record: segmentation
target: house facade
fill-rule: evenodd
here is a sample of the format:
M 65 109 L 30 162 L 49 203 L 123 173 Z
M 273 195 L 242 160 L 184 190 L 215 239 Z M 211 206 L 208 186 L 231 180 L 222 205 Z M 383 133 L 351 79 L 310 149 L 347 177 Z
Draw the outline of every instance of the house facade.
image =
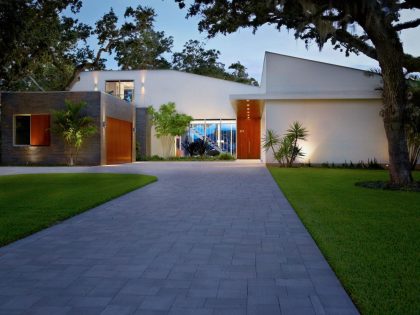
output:
M 327 162 L 335 164 L 364 161 L 375 158 L 379 163 L 388 164 L 387 142 L 380 112 L 382 107 L 380 88 L 382 84 L 380 76 L 360 70 L 282 55 L 266 52 L 260 87 L 171 70 L 95 71 L 83 72 L 70 92 L 1 93 L 2 118 L 2 163 L 7 164 L 66 164 L 65 144 L 51 132 L 51 113 L 55 110 L 64 108 L 66 99 L 77 101 L 82 100 L 87 103 L 86 113 L 94 118 L 98 133 L 87 141 L 79 156 L 79 164 L 111 164 L 135 161 L 136 148 L 143 156 L 164 155 L 165 150 L 162 143 L 156 136 L 147 113 L 148 105 L 158 109 L 163 103 L 174 102 L 178 111 L 190 115 L 194 119 L 183 137 L 175 140 L 173 144 L 177 154 L 182 154 L 182 143 L 186 137 L 190 141 L 205 139 L 216 151 L 229 153 L 240 159 L 256 159 L 266 163 L 275 162 L 271 151 L 265 152 L 261 145 L 267 129 L 273 130 L 282 136 L 294 121 L 300 121 L 309 132 L 308 140 L 300 143 L 306 155 L 297 162 L 319 164 Z
M 238 159 L 259 159 L 266 163 L 274 162 L 271 152 L 265 152 L 260 145 L 267 129 L 271 129 L 282 135 L 293 121 L 300 121 L 309 131 L 308 140 L 301 143 L 305 156 L 299 162 L 324 163 L 337 163 L 365 161 L 375 158 L 381 163 L 387 163 L 388 158 L 386 137 L 380 112 L 382 105 L 380 89 L 382 84 L 380 76 L 360 70 L 282 55 L 267 52 L 265 56 L 260 88 L 253 86 L 171 70 L 99 71 L 85 72 L 80 75 L 80 79 L 73 87 L 72 91 L 99 91 L 114 95 L 131 103 L 136 107 L 136 140 L 143 155 L 163 155 L 162 143 L 157 138 L 147 118 L 146 107 L 151 106 L 157 109 L 164 103 L 175 102 L 178 111 L 190 115 L 194 118 L 187 135 L 193 140 L 197 138 L 205 138 L 221 151 L 236 155 Z M 179 148 L 179 142 L 173 144 Z

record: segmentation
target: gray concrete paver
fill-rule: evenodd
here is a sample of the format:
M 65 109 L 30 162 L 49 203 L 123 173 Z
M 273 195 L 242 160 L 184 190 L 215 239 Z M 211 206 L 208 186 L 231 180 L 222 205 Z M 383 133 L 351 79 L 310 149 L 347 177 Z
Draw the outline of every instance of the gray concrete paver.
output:
M 158 176 L 158 182 L 111 201 L 73 218 L 0 249 L 0 314 L 115 314 L 354 314 L 359 314 L 314 242 L 264 166 L 258 163 L 231 162 L 209 163 L 165 163 L 155 162 L 103 167 L 43 168 L 0 167 L 0 175 L 24 173 L 79 172 L 144 173 Z

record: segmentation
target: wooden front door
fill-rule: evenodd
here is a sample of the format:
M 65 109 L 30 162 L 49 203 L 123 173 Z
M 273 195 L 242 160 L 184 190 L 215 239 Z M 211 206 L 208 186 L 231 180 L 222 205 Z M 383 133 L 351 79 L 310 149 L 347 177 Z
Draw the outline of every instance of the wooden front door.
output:
M 258 118 L 254 119 L 238 118 L 237 123 L 237 159 L 260 159 L 260 119 Z
M 115 164 L 128 163 L 132 162 L 132 123 L 130 122 L 108 117 L 106 119 L 106 150 L 107 164 Z

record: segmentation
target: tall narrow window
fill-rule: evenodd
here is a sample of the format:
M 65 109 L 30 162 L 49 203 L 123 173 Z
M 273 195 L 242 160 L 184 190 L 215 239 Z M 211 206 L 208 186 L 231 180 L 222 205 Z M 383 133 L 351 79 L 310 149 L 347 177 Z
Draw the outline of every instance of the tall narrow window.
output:
M 17 145 L 46 146 L 50 146 L 50 115 L 15 115 L 15 140 L 14 144 Z
M 15 116 L 15 145 L 30 145 L 30 116 L 28 115 L 18 115 L 20 116 Z
M 123 81 L 119 80 L 121 81 L 106 81 L 105 86 L 105 92 L 112 95 L 116 96 L 128 102 L 132 102 L 134 99 L 134 81 Z

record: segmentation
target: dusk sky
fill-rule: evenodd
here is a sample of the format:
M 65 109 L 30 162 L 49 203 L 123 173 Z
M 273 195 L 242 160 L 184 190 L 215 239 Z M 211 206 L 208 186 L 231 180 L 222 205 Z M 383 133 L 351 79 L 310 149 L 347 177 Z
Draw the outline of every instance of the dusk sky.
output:
M 181 51 L 184 43 L 190 39 L 195 39 L 206 42 L 206 49 L 214 48 L 221 51 L 221 61 L 227 66 L 238 60 L 247 67 L 250 75 L 259 81 L 261 75 L 264 52 L 268 51 L 341 65 L 364 69 L 369 69 L 377 67 L 377 62 L 363 55 L 346 57 L 344 53 L 333 50 L 329 44 L 320 52 L 317 46 L 313 43 L 307 50 L 303 41 L 295 40 L 292 32 L 288 33 L 286 30 L 278 31 L 272 26 L 264 26 L 254 35 L 250 29 L 241 29 L 236 33 L 225 36 L 219 35 L 215 38 L 207 39 L 205 33 L 199 33 L 197 27 L 198 18 L 185 19 L 186 10 L 180 10 L 174 0 L 84 0 L 82 9 L 79 17 L 81 21 L 91 25 L 112 7 L 118 16 L 122 18 L 126 7 L 141 5 L 154 8 L 157 15 L 155 26 L 157 30 L 164 31 L 167 36 L 173 36 L 174 40 L 173 51 Z M 401 35 L 406 52 L 415 55 L 420 55 L 420 28 L 403 31 Z M 404 17 L 411 19 L 420 17 L 420 10 L 407 12 Z M 107 66 L 112 69 L 117 69 L 116 63 L 111 56 Z

